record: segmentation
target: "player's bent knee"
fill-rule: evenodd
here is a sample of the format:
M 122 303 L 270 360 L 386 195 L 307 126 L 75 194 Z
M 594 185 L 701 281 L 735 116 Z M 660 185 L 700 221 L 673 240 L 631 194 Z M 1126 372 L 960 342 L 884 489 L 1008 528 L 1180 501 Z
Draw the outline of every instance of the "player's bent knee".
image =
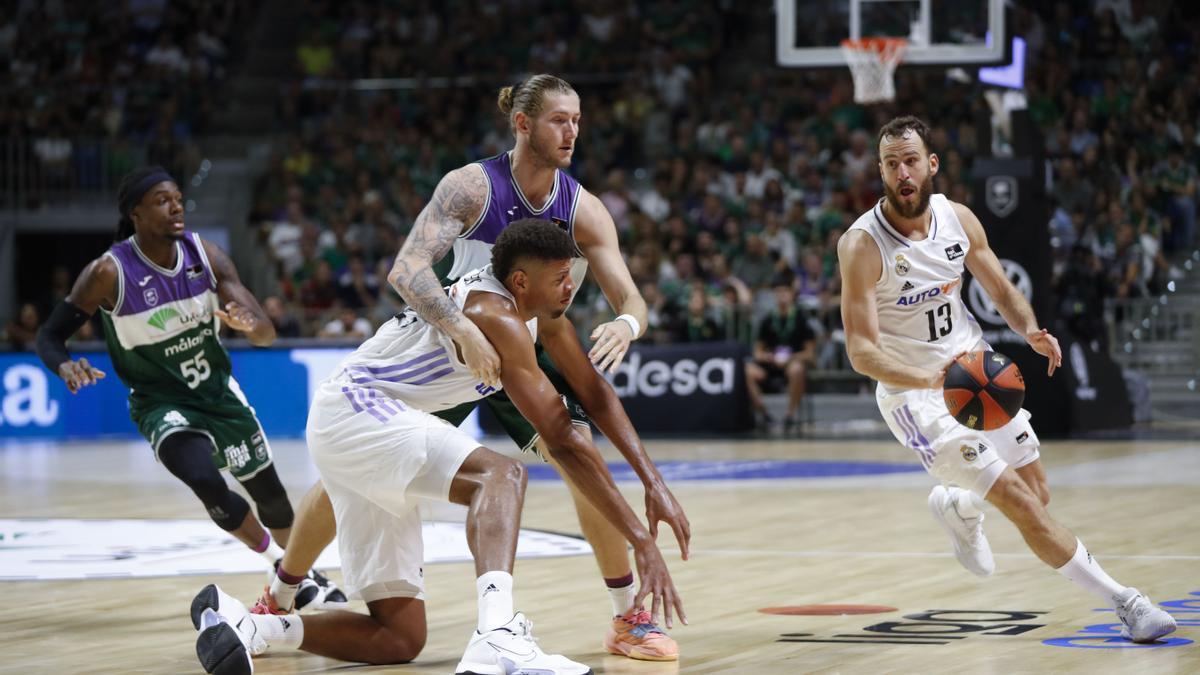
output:
M 523 495 L 527 486 L 528 473 L 524 464 L 517 460 L 497 455 L 496 459 L 487 470 L 485 480 L 495 487 L 505 490 L 512 490 L 519 495 Z
M 427 630 L 424 615 L 424 602 L 410 598 L 388 598 L 368 603 L 368 610 L 371 615 L 380 625 L 382 629 L 376 632 L 371 644 L 370 654 L 365 655 L 364 661 L 375 664 L 397 664 L 411 662 L 417 658 L 426 644 Z
M 1010 470 L 1006 469 L 996 480 L 987 493 L 986 499 L 1002 511 L 1012 520 L 1019 519 L 1023 520 L 1033 517 L 1043 510 L 1040 497 L 1033 489 Z
M 424 648 L 426 639 L 424 634 L 415 635 L 410 632 L 399 634 L 393 629 L 389 629 L 387 633 L 386 644 L 382 645 L 375 656 L 370 662 L 377 665 L 388 665 L 409 663 L 416 659 Z
M 281 482 L 273 464 L 251 478 L 241 482 L 243 486 L 255 502 L 260 520 L 264 526 L 273 529 L 284 529 L 292 526 L 294 519 L 294 512 L 286 491 Z
M 290 528 L 294 521 L 294 510 L 285 494 L 256 503 L 259 519 L 264 526 L 271 529 L 283 529 Z
M 248 503 L 238 495 L 226 489 L 226 495 L 223 499 L 212 502 L 204 502 L 206 510 L 211 519 L 224 531 L 231 532 L 238 529 L 245 520 L 250 508 Z
M 525 464 L 517 460 L 510 460 L 509 465 L 504 469 L 506 482 L 516 486 L 523 492 L 526 488 L 528 479 L 528 472 Z

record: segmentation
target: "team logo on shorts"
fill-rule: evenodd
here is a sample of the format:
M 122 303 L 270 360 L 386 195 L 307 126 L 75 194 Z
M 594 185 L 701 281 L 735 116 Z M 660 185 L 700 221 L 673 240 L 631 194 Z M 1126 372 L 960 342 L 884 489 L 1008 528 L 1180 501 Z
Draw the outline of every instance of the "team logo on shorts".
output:
M 903 254 L 897 254 L 895 257 L 895 270 L 898 275 L 903 276 L 907 275 L 911 269 L 909 261 L 905 258 Z
M 232 467 L 239 469 L 243 468 L 250 460 L 250 451 L 244 441 L 237 445 L 228 446 L 224 450 L 228 464 Z
M 267 449 L 262 434 L 259 432 L 255 432 L 250 439 L 250 443 L 254 450 L 255 457 L 260 461 L 265 461 L 267 458 Z
M 186 426 L 189 422 L 178 410 L 171 410 L 164 415 L 162 419 L 163 423 L 172 426 Z
M 987 446 L 980 442 L 977 447 L 969 444 L 964 444 L 961 448 L 962 455 L 965 461 L 972 462 L 980 455 L 987 450 Z

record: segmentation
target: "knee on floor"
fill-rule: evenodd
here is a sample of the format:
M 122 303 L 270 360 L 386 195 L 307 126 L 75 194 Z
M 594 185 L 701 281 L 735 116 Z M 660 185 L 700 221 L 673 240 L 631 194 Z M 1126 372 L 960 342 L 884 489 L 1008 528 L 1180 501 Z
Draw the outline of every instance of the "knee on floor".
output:
M 424 648 L 426 640 L 425 634 L 399 633 L 389 628 L 378 642 L 376 651 L 369 663 L 381 665 L 408 663 L 414 660 Z

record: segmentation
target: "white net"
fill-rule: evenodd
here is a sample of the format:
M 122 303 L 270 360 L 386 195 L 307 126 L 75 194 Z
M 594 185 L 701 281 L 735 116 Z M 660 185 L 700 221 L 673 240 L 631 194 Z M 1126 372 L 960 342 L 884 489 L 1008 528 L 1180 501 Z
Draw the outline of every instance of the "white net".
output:
M 866 104 L 894 100 L 895 96 L 894 71 L 903 57 L 908 42 L 901 38 L 864 38 L 859 40 L 848 39 L 841 42 L 841 50 L 851 70 L 854 83 L 854 97 L 856 102 Z

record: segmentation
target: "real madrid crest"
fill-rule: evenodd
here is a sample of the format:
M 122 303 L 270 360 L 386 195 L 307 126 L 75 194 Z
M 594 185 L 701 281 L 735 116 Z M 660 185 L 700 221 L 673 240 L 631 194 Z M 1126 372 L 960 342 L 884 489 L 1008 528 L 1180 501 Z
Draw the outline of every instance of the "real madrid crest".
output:
M 975 447 L 965 443 L 961 448 L 962 455 L 965 461 L 972 462 L 978 457 L 978 453 Z
M 909 263 L 902 253 L 895 256 L 895 270 L 898 275 L 903 276 L 907 275 L 910 270 L 910 265 Z

